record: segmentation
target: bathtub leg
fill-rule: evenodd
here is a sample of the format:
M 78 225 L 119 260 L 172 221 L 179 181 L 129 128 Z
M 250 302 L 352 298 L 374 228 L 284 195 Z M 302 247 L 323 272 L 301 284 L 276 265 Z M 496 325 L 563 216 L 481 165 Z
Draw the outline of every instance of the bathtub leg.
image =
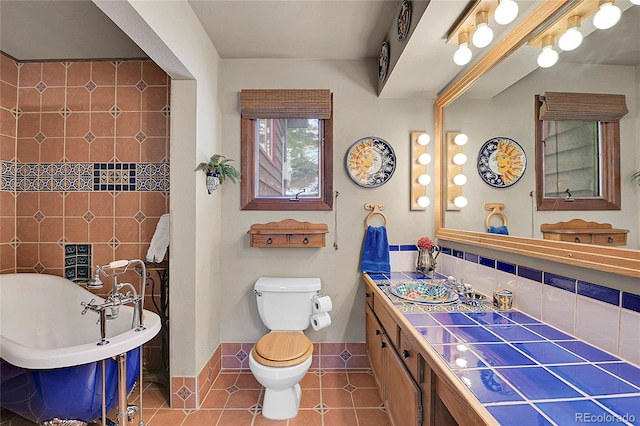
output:
M 127 426 L 127 418 L 128 420 L 127 411 L 127 405 L 126 372 L 126 362 L 127 354 L 123 353 L 117 356 L 118 366 L 118 407 L 117 422 L 118 426 Z

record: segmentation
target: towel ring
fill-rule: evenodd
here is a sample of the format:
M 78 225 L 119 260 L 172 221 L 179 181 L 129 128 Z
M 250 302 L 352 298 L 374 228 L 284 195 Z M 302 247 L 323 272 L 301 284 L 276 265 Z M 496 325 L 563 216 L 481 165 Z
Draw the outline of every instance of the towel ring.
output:
M 502 221 L 504 226 L 508 226 L 508 220 L 507 216 L 503 213 L 504 205 L 503 203 L 484 203 L 485 210 L 490 211 L 490 212 L 485 221 L 485 228 L 489 230 L 490 226 L 491 217 L 496 216 L 500 217 Z
M 382 217 L 385 227 L 388 222 L 387 216 L 381 212 L 384 210 L 384 205 L 380 203 L 367 203 L 363 206 L 367 210 L 371 210 L 371 213 L 368 214 L 365 220 L 365 230 L 368 228 L 370 219 L 375 215 L 378 215 Z

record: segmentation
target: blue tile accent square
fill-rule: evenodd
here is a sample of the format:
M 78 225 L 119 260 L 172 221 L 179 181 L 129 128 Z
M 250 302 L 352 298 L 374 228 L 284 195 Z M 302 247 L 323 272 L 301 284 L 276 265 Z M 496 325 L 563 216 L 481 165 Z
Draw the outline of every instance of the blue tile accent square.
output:
M 510 263 L 504 262 L 498 260 L 497 263 L 497 269 L 503 272 L 514 274 L 516 273 L 516 265 Z
M 472 370 L 464 369 L 455 372 L 461 379 L 471 390 L 482 403 L 490 403 L 508 401 L 523 401 L 523 399 L 511 386 L 494 371 L 490 369 L 478 369 Z
M 454 257 L 456 257 L 462 259 L 464 258 L 464 252 L 459 250 L 454 249 L 452 253 Z
M 495 269 L 496 265 L 496 260 L 494 259 L 483 257 L 481 256 L 479 259 L 479 263 L 484 266 Z
M 448 326 L 447 329 L 462 341 L 470 343 L 481 342 L 500 342 L 501 340 L 494 334 L 490 332 L 483 327 L 479 326 Z
M 593 362 L 604 361 L 620 361 L 620 359 L 601 350 L 593 346 L 581 341 L 561 341 L 563 342 L 556 342 L 563 347 L 584 358 L 588 360 Z
M 487 326 L 487 329 L 491 331 L 499 336 L 506 341 L 509 342 L 537 341 L 544 340 L 544 338 L 530 331 L 524 327 L 516 324 L 510 325 L 497 325 Z
M 410 244 L 412 245 L 400 245 L 399 247 L 400 251 L 417 251 L 417 248 L 415 244 Z
M 574 340 L 575 338 L 556 329 L 550 326 L 543 324 L 538 325 L 526 325 L 526 329 L 527 328 L 545 337 L 550 340 Z
M 478 325 L 476 323 L 463 313 L 447 313 L 440 312 L 430 314 L 439 322 L 444 325 Z
M 510 405 L 502 405 L 488 406 L 487 409 L 501 425 L 524 426 L 540 426 L 553 425 L 544 416 L 533 407 L 527 404 Z
M 541 282 L 542 282 L 542 271 L 524 266 L 518 266 L 518 276 L 520 276 L 534 281 Z
M 640 396 L 631 396 L 633 397 L 607 398 L 598 399 L 596 400 L 617 414 L 617 416 L 613 416 L 613 418 L 606 418 L 609 424 L 624 424 L 621 422 L 627 422 L 636 425 L 640 423 Z
M 632 293 L 622 292 L 622 306 L 623 308 L 632 310 L 636 312 L 640 312 L 640 295 L 630 294 Z
M 474 263 L 478 263 L 479 256 L 475 254 L 471 253 L 465 252 L 464 257 L 465 260 Z
M 620 394 L 635 393 L 640 391 L 637 387 L 632 386 L 622 381 L 618 378 L 590 364 L 579 364 L 581 365 L 558 366 L 548 367 L 550 370 L 559 375 L 584 392 L 592 396 L 606 396 Z
M 432 344 L 446 344 L 459 343 L 459 340 L 455 336 L 445 329 L 439 326 L 434 327 L 417 327 L 416 329 L 424 338 L 428 342 Z
M 452 249 L 448 247 L 444 247 L 440 246 L 440 249 L 443 254 L 450 255 L 452 254 Z
M 578 294 L 585 296 L 618 306 L 620 302 L 620 291 L 618 290 L 609 288 L 583 281 L 578 280 L 577 285 L 577 290 Z
M 389 245 L 389 251 L 399 251 L 399 247 L 401 246 L 397 245 Z
M 514 366 L 535 365 L 534 361 L 524 355 L 509 344 L 496 343 L 494 344 L 475 344 L 469 345 L 474 352 L 486 363 L 491 366 Z
M 551 342 L 523 342 L 521 343 L 514 343 L 514 346 L 541 364 L 555 364 L 578 363 L 585 361 L 570 352 L 558 346 Z
M 479 323 L 488 325 L 493 324 L 513 324 L 513 322 L 504 316 L 499 314 L 495 312 L 473 312 L 471 313 L 467 313 L 468 316 Z
M 509 383 L 526 397 L 530 399 L 574 398 L 584 396 L 542 367 L 524 367 L 522 368 L 498 368 L 499 373 L 505 377 Z
M 379 273 L 368 273 L 368 275 L 372 280 L 377 281 L 387 280 L 388 278 L 385 274 Z
M 469 346 L 464 344 L 440 344 L 432 346 L 449 365 L 451 368 L 456 369 L 487 368 L 488 366 L 475 354 L 469 350 Z
M 577 400 L 573 401 L 549 402 L 533 404 L 550 417 L 556 424 L 561 425 L 599 424 L 600 425 L 613 423 L 599 421 L 596 419 L 603 418 L 610 414 L 599 405 L 589 400 Z
M 621 362 L 619 363 L 610 363 L 596 364 L 601 368 L 605 369 L 613 374 L 626 380 L 639 387 L 640 387 L 640 368 L 635 366 L 628 363 Z
M 421 280 L 430 279 L 432 278 L 426 277 L 425 276 L 425 275 L 421 273 L 416 271 L 411 271 L 413 272 L 404 272 L 405 276 L 405 280 L 407 278 L 417 280 Z
M 86 281 L 90 278 L 91 256 L 91 244 L 65 244 L 64 249 L 64 254 L 65 276 L 66 278 L 75 282 Z
M 546 272 L 544 274 L 544 283 L 552 286 L 572 292 L 576 292 L 576 279 L 574 279 L 560 275 L 555 274 Z
M 416 326 L 437 326 L 441 325 L 429 314 L 425 313 L 415 313 L 413 314 L 409 313 L 403 315 L 407 318 L 412 325 Z
M 522 313 L 518 311 L 514 311 L 510 312 L 501 312 L 501 314 L 512 321 L 517 323 L 526 325 L 527 324 L 540 324 L 541 322 L 534 318 Z

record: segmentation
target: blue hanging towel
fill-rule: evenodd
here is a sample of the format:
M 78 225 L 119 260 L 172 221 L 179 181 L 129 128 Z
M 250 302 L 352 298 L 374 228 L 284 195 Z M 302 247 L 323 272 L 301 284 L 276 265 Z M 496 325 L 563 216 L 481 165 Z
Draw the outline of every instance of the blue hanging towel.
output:
M 509 233 L 507 227 L 504 225 L 497 227 L 492 226 L 491 225 L 487 231 L 488 233 L 501 234 L 508 235 Z
M 390 262 L 389 247 L 386 226 L 374 227 L 368 226 L 365 236 L 361 264 L 361 271 L 364 272 L 390 273 Z

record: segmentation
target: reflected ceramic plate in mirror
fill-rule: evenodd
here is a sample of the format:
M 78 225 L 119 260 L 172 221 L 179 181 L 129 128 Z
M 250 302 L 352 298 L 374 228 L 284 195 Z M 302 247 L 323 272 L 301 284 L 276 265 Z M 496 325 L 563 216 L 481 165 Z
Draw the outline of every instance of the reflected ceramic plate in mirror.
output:
M 509 138 L 501 137 L 497 137 L 491 139 L 484 143 L 479 152 L 477 160 L 477 169 L 480 176 L 486 183 L 493 187 L 500 188 L 508 187 L 514 184 L 521 178 L 525 171 L 526 167 L 526 156 L 524 150 L 516 141 Z
M 425 280 L 423 281 L 409 281 L 392 284 L 390 286 L 391 293 L 399 298 L 415 302 L 428 303 L 447 303 L 456 301 L 458 298 L 458 294 L 450 288 L 442 285 L 443 280 Z

